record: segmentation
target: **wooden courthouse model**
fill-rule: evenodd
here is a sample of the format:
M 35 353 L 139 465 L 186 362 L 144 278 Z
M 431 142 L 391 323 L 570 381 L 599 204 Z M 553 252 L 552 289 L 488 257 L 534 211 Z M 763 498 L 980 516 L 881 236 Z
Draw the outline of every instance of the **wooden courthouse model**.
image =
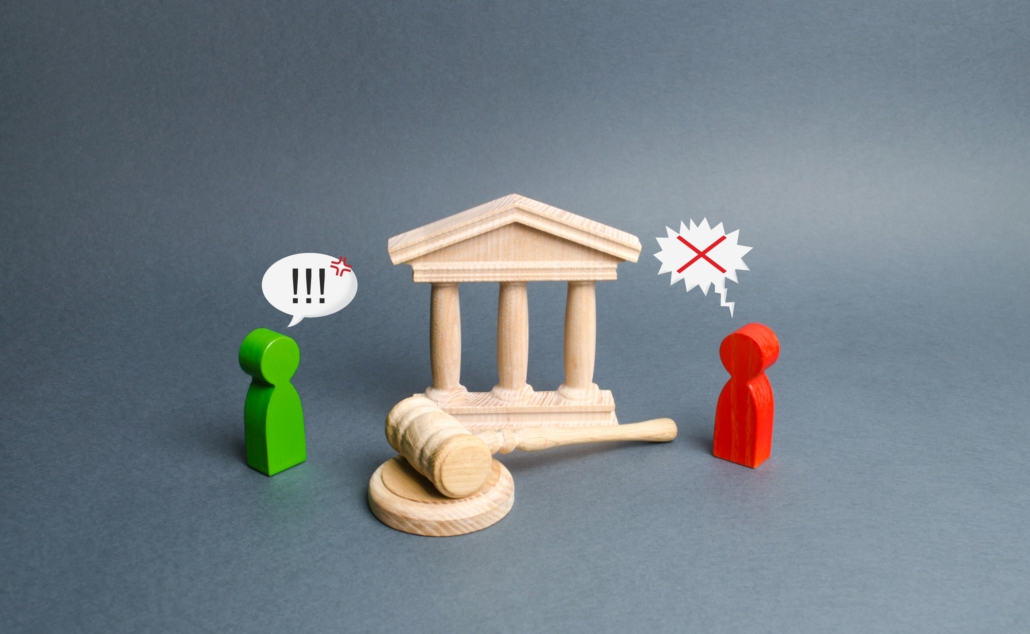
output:
M 617 424 L 614 399 L 610 390 L 600 390 L 593 381 L 596 329 L 595 281 L 616 279 L 617 264 L 624 261 L 636 262 L 642 246 L 636 236 L 519 195 L 512 194 L 391 238 L 387 246 L 393 264 L 410 264 L 415 283 L 431 283 L 430 343 L 432 382 L 425 395 L 472 431 L 543 426 L 572 427 Z M 461 350 L 459 282 L 499 282 L 497 353 L 499 383 L 488 393 L 472 393 L 460 384 Z M 527 382 L 529 339 L 527 281 L 565 281 L 568 285 L 564 335 L 565 382 L 554 391 L 535 391 Z

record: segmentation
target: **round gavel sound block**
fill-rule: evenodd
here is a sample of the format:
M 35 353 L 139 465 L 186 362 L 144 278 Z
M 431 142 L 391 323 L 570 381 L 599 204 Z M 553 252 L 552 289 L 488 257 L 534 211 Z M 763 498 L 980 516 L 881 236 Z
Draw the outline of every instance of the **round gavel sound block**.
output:
M 432 483 L 438 492 L 450 498 L 463 498 L 481 489 L 490 474 L 493 452 L 509 453 L 514 450 L 535 451 L 572 444 L 623 441 L 669 442 L 677 436 L 677 427 L 673 420 L 665 418 L 626 425 L 568 428 L 554 428 L 550 427 L 507 429 L 472 434 L 454 417 L 446 413 L 433 401 L 421 394 L 402 400 L 387 415 L 385 432 L 389 444 L 408 460 L 409 464 Z
M 514 484 L 511 474 L 500 462 L 493 460 L 486 480 L 479 490 L 466 497 L 455 499 L 443 495 L 402 456 L 397 456 L 379 467 L 370 479 L 368 496 L 369 506 L 376 517 L 386 525 L 403 532 L 427 536 L 452 536 L 470 533 L 490 526 L 502 519 L 511 510 L 514 500 Z

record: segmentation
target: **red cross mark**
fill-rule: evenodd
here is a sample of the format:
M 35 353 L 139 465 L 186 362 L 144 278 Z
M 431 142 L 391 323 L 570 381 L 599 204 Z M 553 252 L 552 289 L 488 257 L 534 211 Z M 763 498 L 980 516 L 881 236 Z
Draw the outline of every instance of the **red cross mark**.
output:
M 697 254 L 696 256 L 677 270 L 677 273 L 681 273 L 695 262 L 702 258 L 708 262 L 714 267 L 725 275 L 726 270 L 710 258 L 707 253 L 726 239 L 725 234 L 718 239 L 702 251 L 698 249 L 681 236 L 677 236 L 678 240 L 687 246 Z
M 344 258 L 340 258 L 330 264 L 331 268 L 335 271 L 337 276 L 343 276 L 347 272 L 351 272 L 352 270 L 347 264 L 345 256 Z M 336 268 L 339 266 L 341 268 Z

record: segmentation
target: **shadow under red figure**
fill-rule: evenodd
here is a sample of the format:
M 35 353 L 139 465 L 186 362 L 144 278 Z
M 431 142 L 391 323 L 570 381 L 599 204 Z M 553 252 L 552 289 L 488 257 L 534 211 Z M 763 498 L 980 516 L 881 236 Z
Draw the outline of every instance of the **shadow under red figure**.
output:
M 716 413 L 713 443 L 713 456 L 755 469 L 770 456 L 774 414 L 774 394 L 764 371 L 775 363 L 779 355 L 780 345 L 774 331 L 761 324 L 751 322 L 725 338 L 720 347 L 720 359 L 731 376 L 719 396 Z

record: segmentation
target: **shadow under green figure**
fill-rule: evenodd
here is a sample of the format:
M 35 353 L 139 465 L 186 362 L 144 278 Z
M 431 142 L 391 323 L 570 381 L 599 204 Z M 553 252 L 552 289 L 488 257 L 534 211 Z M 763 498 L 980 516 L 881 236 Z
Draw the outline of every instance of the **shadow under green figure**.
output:
M 298 393 L 289 381 L 299 367 L 300 353 L 298 345 L 292 338 L 260 327 L 250 333 L 242 342 L 239 353 L 240 367 L 253 378 L 247 393 L 244 413 L 247 464 L 252 468 L 270 476 L 306 461 L 306 447 L 301 400 Z

